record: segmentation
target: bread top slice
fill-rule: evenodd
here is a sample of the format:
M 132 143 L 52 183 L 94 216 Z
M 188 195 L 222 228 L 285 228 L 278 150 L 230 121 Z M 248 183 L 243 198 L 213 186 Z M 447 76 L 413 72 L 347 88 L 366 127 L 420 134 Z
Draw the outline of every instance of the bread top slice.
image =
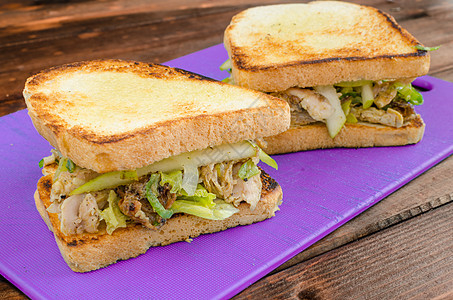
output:
M 65 156 L 70 158 L 78 165 L 101 173 L 110 171 L 135 169 L 174 155 L 211 146 L 274 135 L 289 128 L 290 117 L 288 105 L 282 100 L 254 91 L 226 84 L 186 71 L 160 65 L 118 60 L 101 60 L 69 64 L 44 71 L 28 79 L 25 86 L 24 95 L 30 116 L 38 132 L 42 135 Z
M 393 79 L 416 77 L 426 74 L 429 68 L 429 56 L 427 51 L 418 50 L 414 47 L 420 44 L 412 35 L 398 25 L 391 16 L 375 8 L 337 1 L 318 1 L 305 4 L 287 4 L 256 7 L 248 9 L 234 16 L 230 24 L 225 30 L 224 43 L 232 61 L 232 74 L 236 84 L 258 90 L 270 92 L 281 91 L 294 86 L 305 87 L 334 84 L 343 81 Z

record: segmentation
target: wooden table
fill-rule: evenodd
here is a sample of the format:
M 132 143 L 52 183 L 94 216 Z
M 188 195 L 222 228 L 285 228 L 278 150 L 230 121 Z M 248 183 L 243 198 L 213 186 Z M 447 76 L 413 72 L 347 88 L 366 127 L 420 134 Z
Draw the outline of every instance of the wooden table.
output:
M 239 294 L 235 298 L 258 298 L 339 299 L 347 298 L 401 299 L 414 297 L 420 299 L 436 298 L 445 299 L 453 297 L 453 158 L 450 157 L 439 164 L 277 269 Z M 75 61 L 102 58 L 116 58 L 155 62 L 163 62 L 222 42 L 223 31 L 233 15 L 250 6 L 274 3 L 278 1 L 239 0 L 199 1 L 163 0 L 151 1 L 139 0 L 69 1 L 22 0 L 16 1 L 5 0 L 0 3 L 0 116 L 25 108 L 21 92 L 26 78 L 37 71 L 51 66 Z M 432 61 L 430 75 L 453 82 L 453 1 L 368 0 L 359 2 L 376 7 L 391 14 L 423 43 L 429 46 L 442 45 L 439 51 L 431 53 Z M 27 297 L 2 277 L 0 283 L 0 299 L 23 299 Z

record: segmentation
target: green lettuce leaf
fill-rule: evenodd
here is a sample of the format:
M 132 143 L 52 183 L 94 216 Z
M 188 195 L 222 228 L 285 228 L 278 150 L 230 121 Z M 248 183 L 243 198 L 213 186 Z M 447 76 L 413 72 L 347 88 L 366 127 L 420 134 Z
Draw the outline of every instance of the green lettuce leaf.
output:
M 107 226 L 107 230 L 108 234 L 112 234 L 112 232 L 118 228 L 122 227 L 126 227 L 126 222 L 128 217 L 122 213 L 118 205 L 119 198 L 115 192 L 111 190 L 108 197 L 108 202 L 109 204 L 107 208 L 100 212 L 101 220 L 105 220 Z
M 261 172 L 257 166 L 253 161 L 254 160 L 250 159 L 249 160 L 242 164 L 243 165 L 239 168 L 238 175 L 242 180 L 246 181 L 251 177 L 252 177 L 261 173 Z
M 181 190 L 181 196 L 180 194 L 177 198 L 177 202 L 179 200 L 185 200 L 195 202 L 206 207 L 211 208 L 215 206 L 214 202 L 212 201 L 216 198 L 216 194 L 210 193 L 200 184 L 198 184 L 194 194 L 193 196 L 189 196 L 184 190 Z
M 232 205 L 227 203 L 222 200 L 216 199 L 216 195 L 208 192 L 202 185 L 198 184 L 197 188 L 193 196 L 188 196 L 184 190 L 181 190 L 182 193 L 173 204 L 171 208 L 174 213 L 184 213 L 194 215 L 203 218 L 214 220 L 222 220 L 227 218 L 239 211 L 239 210 Z
M 439 49 L 440 47 L 441 46 L 429 47 L 423 46 L 419 44 L 417 45 L 415 45 L 414 48 L 418 49 L 416 50 L 429 51 L 434 51 Z
M 145 195 L 156 213 L 160 215 L 163 219 L 168 219 L 172 216 L 173 212 L 172 210 L 165 209 L 163 205 L 160 202 L 157 197 L 158 194 L 157 189 L 159 185 L 160 177 L 161 177 L 159 173 L 155 173 L 150 176 L 150 179 L 145 186 Z
M 410 83 L 408 84 L 404 84 L 400 82 L 396 82 L 395 81 L 394 86 L 397 90 L 400 97 L 406 101 L 414 105 L 421 105 L 423 102 L 423 97 L 420 92 L 417 91 Z
M 176 200 L 172 206 L 172 210 L 176 213 L 184 213 L 194 215 L 203 218 L 213 220 L 222 220 L 227 218 L 240 211 L 231 204 L 225 202 L 221 200 L 215 200 L 212 207 L 205 207 L 202 203 L 189 200 Z
M 161 177 L 160 181 L 160 185 L 162 186 L 166 184 L 167 184 L 172 187 L 171 188 L 170 192 L 173 193 L 179 193 L 182 188 L 183 176 L 182 171 L 178 170 L 175 171 L 167 173 L 160 172 Z

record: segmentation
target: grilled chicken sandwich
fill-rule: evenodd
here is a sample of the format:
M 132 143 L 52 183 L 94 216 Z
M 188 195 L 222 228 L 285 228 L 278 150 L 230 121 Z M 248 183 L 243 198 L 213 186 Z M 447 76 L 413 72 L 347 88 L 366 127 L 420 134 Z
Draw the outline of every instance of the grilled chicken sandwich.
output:
M 252 141 L 288 130 L 290 122 L 289 108 L 286 102 L 268 95 L 215 81 L 193 73 L 160 65 L 116 60 L 101 60 L 65 65 L 47 70 L 29 78 L 26 83 L 24 93 L 29 114 L 37 131 L 56 148 L 40 162 L 44 175 L 38 182 L 35 202 L 39 212 L 53 233 L 62 255 L 71 269 L 78 272 L 91 271 L 146 252 L 148 248 L 190 239 L 202 234 L 224 230 L 230 227 L 254 223 L 273 216 L 282 198 L 282 188 L 256 165 L 260 160 L 275 167 L 275 162 Z
M 320 1 L 303 4 L 288 4 L 257 7 L 248 9 L 234 16 L 225 32 L 224 43 L 230 58 L 221 68 L 231 70 L 231 83 L 267 93 L 288 101 L 291 108 L 291 126 L 288 131 L 266 139 L 263 148 L 270 154 L 320 148 L 343 147 L 395 146 L 416 143 L 422 139 L 425 125 L 413 106 L 423 104 L 422 95 L 410 85 L 414 79 L 428 72 L 430 59 L 427 50 L 389 15 L 375 8 L 337 1 Z

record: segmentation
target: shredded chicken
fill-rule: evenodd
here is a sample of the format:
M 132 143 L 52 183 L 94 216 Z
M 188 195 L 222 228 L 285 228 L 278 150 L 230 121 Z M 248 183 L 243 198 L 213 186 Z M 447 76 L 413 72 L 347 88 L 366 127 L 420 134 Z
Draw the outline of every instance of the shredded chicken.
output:
M 80 186 L 90 180 L 94 178 L 99 175 L 97 173 L 88 169 L 80 168 L 76 168 L 76 170 L 71 173 L 67 171 L 61 172 L 57 180 L 53 183 L 51 192 L 51 196 L 50 198 L 51 202 L 56 202 L 54 201 L 60 202 L 68 196 L 70 192 L 71 192 L 76 188 Z
M 228 163 L 211 164 L 201 168 L 201 178 L 204 185 L 207 190 L 228 203 L 231 203 L 237 207 L 243 200 L 251 205 L 251 209 L 253 210 L 261 197 L 261 191 L 262 183 L 259 174 L 249 178 L 245 181 L 238 177 L 238 171 L 242 164 L 242 162 L 226 162 Z
M 155 213 L 151 205 L 147 199 L 145 195 L 145 186 L 149 178 L 147 176 L 142 178 L 142 180 L 133 183 L 127 186 L 122 189 L 117 189 L 118 194 L 120 195 L 120 199 L 118 204 L 120 209 L 125 215 L 129 217 L 134 221 L 140 223 L 144 226 L 151 229 L 156 228 L 156 225 L 164 223 L 164 220 L 156 213 Z
M 314 119 L 318 121 L 324 121 L 333 114 L 334 110 L 333 108 L 326 98 L 312 90 L 309 89 L 291 88 L 285 92 L 292 96 L 295 96 L 298 102 L 298 105 L 307 111 L 310 116 Z
M 233 179 L 233 169 L 234 161 L 226 162 L 225 163 L 211 164 L 204 166 L 200 168 L 200 177 L 205 187 L 210 193 L 214 193 L 217 197 L 223 199 L 228 202 L 228 198 L 232 195 L 233 187 L 236 183 Z
M 237 164 L 234 169 L 234 174 L 233 178 L 236 180 L 236 184 L 234 185 L 232 194 L 230 198 L 235 206 L 239 206 L 240 202 L 244 201 L 250 204 L 250 209 L 253 211 L 261 198 L 262 183 L 261 179 L 260 174 L 258 174 L 249 178 L 245 181 L 238 177 L 238 171 L 241 164 Z
M 379 108 L 382 108 L 390 103 L 397 95 L 397 90 L 394 88 L 390 88 L 393 84 L 393 82 L 385 82 L 383 83 L 376 83 L 373 88 L 374 97 L 374 101 L 375 105 Z

